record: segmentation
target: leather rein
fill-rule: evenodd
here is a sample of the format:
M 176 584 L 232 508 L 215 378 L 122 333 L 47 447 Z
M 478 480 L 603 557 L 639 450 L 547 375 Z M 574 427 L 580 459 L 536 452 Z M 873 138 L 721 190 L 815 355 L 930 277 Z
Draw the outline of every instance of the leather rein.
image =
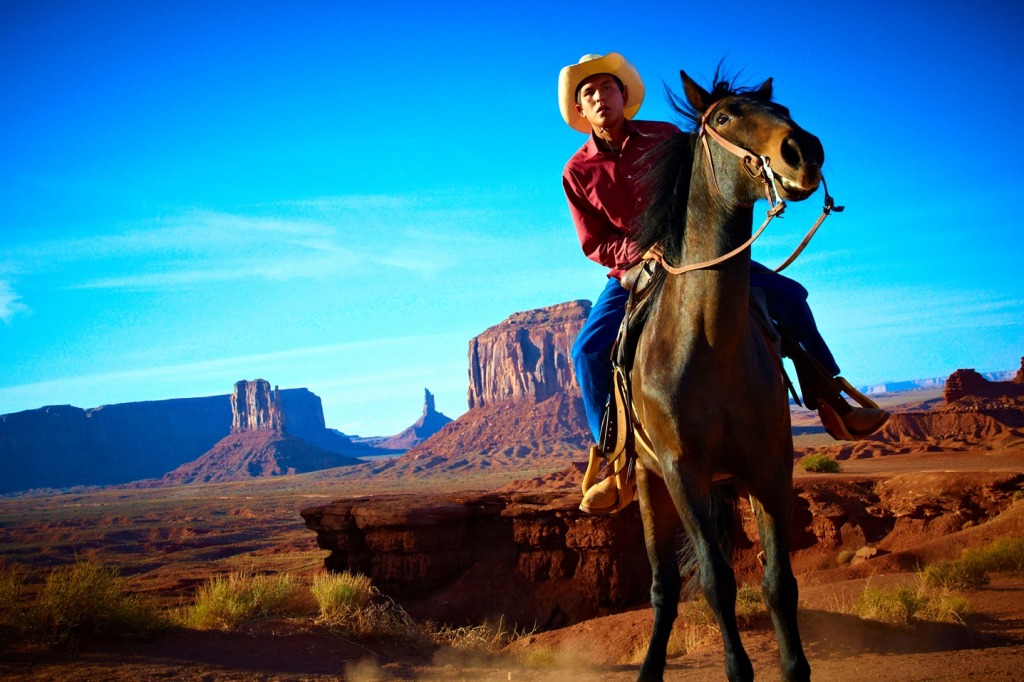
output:
M 751 178 L 761 180 L 770 207 L 765 220 L 757 231 L 745 242 L 731 251 L 714 259 L 678 267 L 671 266 L 660 256 L 654 257 L 667 272 L 676 275 L 695 270 L 710 268 L 731 258 L 748 249 L 764 231 L 773 218 L 782 214 L 786 207 L 786 203 L 779 195 L 775 175 L 770 166 L 770 157 L 757 154 L 729 141 L 708 124 L 708 120 L 724 98 L 707 109 L 703 115 L 697 137 L 701 141 L 718 193 L 724 196 L 718 181 L 714 163 L 711 154 L 708 139 L 712 139 L 724 149 L 742 160 L 743 168 Z M 782 264 L 775 268 L 775 272 L 780 272 L 790 265 L 803 251 L 825 219 L 832 211 L 843 212 L 844 206 L 835 206 L 834 199 L 828 192 L 823 175 L 822 184 L 825 195 L 822 213 L 795 250 Z

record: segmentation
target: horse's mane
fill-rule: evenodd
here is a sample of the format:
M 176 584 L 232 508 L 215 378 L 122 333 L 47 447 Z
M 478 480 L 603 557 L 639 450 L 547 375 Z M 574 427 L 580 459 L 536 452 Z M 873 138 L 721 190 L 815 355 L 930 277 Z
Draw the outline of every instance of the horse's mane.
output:
M 685 98 L 672 91 L 666 83 L 665 90 L 670 106 L 684 123 L 684 131 L 665 140 L 646 153 L 641 164 L 644 169 L 638 187 L 647 197 L 646 208 L 638 217 L 634 233 L 634 238 L 641 252 L 660 244 L 668 261 L 679 263 L 686 224 L 686 214 L 697 135 L 702 116 Z M 728 96 L 740 95 L 755 89 L 735 85 L 736 76 L 725 75 L 719 63 L 712 80 L 714 85 L 710 92 L 708 106 Z

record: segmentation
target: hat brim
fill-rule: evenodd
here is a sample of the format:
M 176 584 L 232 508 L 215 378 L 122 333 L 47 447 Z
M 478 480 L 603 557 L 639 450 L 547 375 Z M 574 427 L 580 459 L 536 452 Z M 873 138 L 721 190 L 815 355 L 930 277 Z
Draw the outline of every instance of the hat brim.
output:
M 564 67 L 559 74 L 558 93 L 560 111 L 566 123 L 574 129 L 584 133 L 591 133 L 592 127 L 585 117 L 579 115 L 576 109 L 576 90 L 580 83 L 590 77 L 598 74 L 607 73 L 617 77 L 628 90 L 628 101 L 624 109 L 624 114 L 627 119 L 632 119 L 641 107 L 645 92 L 643 83 L 637 70 L 619 53 L 612 52 L 599 58 Z

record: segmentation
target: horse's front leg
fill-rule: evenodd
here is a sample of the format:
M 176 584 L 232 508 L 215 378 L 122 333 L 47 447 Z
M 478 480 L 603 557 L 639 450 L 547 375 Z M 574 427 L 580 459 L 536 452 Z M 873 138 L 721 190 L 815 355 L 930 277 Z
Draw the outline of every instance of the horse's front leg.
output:
M 638 675 L 638 682 L 662 681 L 666 661 L 668 640 L 677 615 L 681 583 L 676 551 L 676 538 L 680 525 L 677 513 L 663 481 L 657 476 L 649 472 L 638 461 L 637 474 L 640 508 L 644 526 L 646 547 L 652 571 L 651 599 L 654 615 L 654 624 L 646 655 Z
M 732 567 L 721 546 L 721 540 L 712 520 L 708 492 L 700 493 L 694 483 L 695 476 L 691 471 L 684 477 L 673 467 L 663 465 L 666 486 L 672 495 L 679 516 L 693 547 L 694 554 L 698 564 L 702 588 L 706 599 L 715 616 L 721 632 L 725 656 L 726 675 L 730 682 L 736 682 L 753 679 L 753 670 L 751 662 L 742 644 L 735 612 L 737 585 Z

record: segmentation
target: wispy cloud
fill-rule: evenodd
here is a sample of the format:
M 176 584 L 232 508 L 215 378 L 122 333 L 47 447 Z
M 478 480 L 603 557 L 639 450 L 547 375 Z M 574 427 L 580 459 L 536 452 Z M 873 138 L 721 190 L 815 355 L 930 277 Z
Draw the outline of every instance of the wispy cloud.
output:
M 66 400 L 87 402 L 83 407 L 112 402 L 161 399 L 194 395 L 198 392 L 220 393 L 229 391 L 234 382 L 243 378 L 262 378 L 292 386 L 306 386 L 313 390 L 381 386 L 406 378 L 411 366 L 421 371 L 437 360 L 437 354 L 428 349 L 446 348 L 453 349 L 460 365 L 464 365 L 464 349 L 470 334 L 461 331 L 439 334 L 375 339 L 292 349 L 268 353 L 249 354 L 183 363 L 145 367 L 56 379 L 0 388 L 0 414 L 9 406 L 52 403 L 52 395 L 67 396 Z M 145 395 L 154 386 L 181 386 L 184 392 L 177 395 Z M 106 386 L 117 386 L 123 395 L 107 395 L 102 392 Z M 339 357 L 358 359 L 343 363 L 336 362 Z M 396 363 L 395 358 L 404 358 L 403 363 Z M 36 396 L 50 396 L 36 401 Z M 334 369 L 325 373 L 325 366 Z
M 417 196 L 393 197 L 372 195 L 361 197 L 327 197 L 315 200 L 256 206 L 243 213 L 190 210 L 113 232 L 21 245 L 0 251 L 0 258 L 17 263 L 21 273 L 67 272 L 64 287 L 72 289 L 116 289 L 177 287 L 247 279 L 273 280 L 335 278 L 364 275 L 375 267 L 393 268 L 430 279 L 466 260 L 509 251 L 502 238 L 491 236 L 498 214 L 477 196 L 468 204 Z M 103 273 L 84 278 L 76 272 Z
M 4 323 L 9 324 L 16 315 L 30 312 L 28 306 L 20 302 L 20 296 L 13 289 L 9 282 L 0 279 L 0 318 Z

